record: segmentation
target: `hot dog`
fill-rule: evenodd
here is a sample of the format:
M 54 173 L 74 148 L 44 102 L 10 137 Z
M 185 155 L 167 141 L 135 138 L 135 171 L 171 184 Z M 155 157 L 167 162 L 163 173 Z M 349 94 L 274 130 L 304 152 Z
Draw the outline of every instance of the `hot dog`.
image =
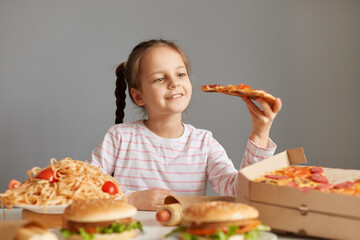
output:
M 174 203 L 172 204 L 167 204 L 162 206 L 157 209 L 156 217 L 157 221 L 166 226 L 174 226 L 179 225 L 182 219 L 182 208 L 180 204 L 178 203 Z

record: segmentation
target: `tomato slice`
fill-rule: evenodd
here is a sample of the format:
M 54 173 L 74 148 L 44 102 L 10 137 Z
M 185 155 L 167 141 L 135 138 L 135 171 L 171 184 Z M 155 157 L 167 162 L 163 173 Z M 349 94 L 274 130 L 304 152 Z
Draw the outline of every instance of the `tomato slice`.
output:
M 229 231 L 229 227 L 223 226 L 225 227 L 217 228 L 208 228 L 192 229 L 190 228 L 186 229 L 186 232 L 190 234 L 203 236 L 207 235 L 211 235 L 215 234 L 219 230 L 225 233 L 226 233 Z M 241 234 L 249 231 L 257 227 L 260 223 L 261 222 L 257 219 L 255 219 L 249 224 L 244 226 L 240 226 L 238 230 L 236 230 L 236 234 Z
M 57 180 L 54 176 L 54 171 L 50 168 L 46 168 L 37 175 L 36 178 L 47 180 L 50 182 L 58 182 L 58 178 Z
M 219 229 L 220 228 L 207 228 L 193 229 L 189 228 L 185 230 L 187 231 L 186 232 L 193 235 L 199 235 L 203 236 L 208 235 L 212 235 L 216 233 Z M 225 232 L 229 229 L 226 227 L 222 227 L 224 228 L 219 230 L 223 230 L 221 231 Z
M 240 228 L 236 231 L 237 234 L 241 234 L 249 231 L 257 227 L 260 223 L 260 221 L 256 219 L 256 221 L 255 219 L 252 223 Z
M 114 195 L 118 193 L 118 189 L 116 185 L 111 181 L 107 181 L 103 184 L 102 189 L 102 191 L 111 194 L 109 195 Z
M 22 183 L 15 179 L 14 179 L 10 180 L 10 181 L 8 185 L 8 189 L 10 189 L 10 190 L 18 187 L 21 186 Z
M 84 228 L 84 231 L 87 233 L 97 233 L 97 228 L 95 227 L 91 227 L 93 228 L 87 227 L 89 228 Z

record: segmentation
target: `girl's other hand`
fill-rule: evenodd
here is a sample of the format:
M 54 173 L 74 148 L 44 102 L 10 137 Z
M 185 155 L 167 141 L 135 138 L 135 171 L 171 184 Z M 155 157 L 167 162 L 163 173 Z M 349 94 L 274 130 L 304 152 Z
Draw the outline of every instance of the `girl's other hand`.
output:
M 271 106 L 262 98 L 255 99 L 260 105 L 262 109 L 261 109 L 251 100 L 247 97 L 241 97 L 246 104 L 252 119 L 252 130 L 250 136 L 250 138 L 253 142 L 261 147 L 267 147 L 270 130 L 273 121 L 278 113 L 281 109 L 282 105 L 281 99 L 277 97 L 275 104 Z
M 158 207 L 162 206 L 164 203 L 164 199 L 169 195 L 173 195 L 175 194 L 171 191 L 166 189 L 156 188 L 152 188 L 154 189 L 150 189 L 142 191 L 135 192 L 128 196 L 127 201 L 128 203 L 133 205 L 134 206 L 139 210 L 154 211 L 156 211 Z

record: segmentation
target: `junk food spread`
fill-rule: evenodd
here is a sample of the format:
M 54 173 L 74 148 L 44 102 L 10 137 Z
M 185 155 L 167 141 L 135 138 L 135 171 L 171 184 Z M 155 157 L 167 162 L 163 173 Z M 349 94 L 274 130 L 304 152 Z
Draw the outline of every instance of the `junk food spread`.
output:
M 66 205 L 70 204 L 75 200 L 100 198 L 101 199 L 115 198 L 125 200 L 126 198 L 121 189 L 120 183 L 111 176 L 102 173 L 99 168 L 87 164 L 81 161 L 68 158 L 58 161 L 53 158 L 50 161 L 50 165 L 44 168 L 34 167 L 27 172 L 28 178 L 25 182 L 21 183 L 16 180 L 11 180 L 9 184 L 9 189 L 0 194 L 0 198 L 2 206 L 6 206 L 9 210 L 14 206 L 21 205 L 19 206 L 28 205 L 43 206 Z
M 348 195 L 360 196 L 360 179 L 353 181 L 347 181 L 336 184 L 331 184 L 326 176 L 323 168 L 319 166 L 288 166 L 277 170 L 269 172 L 258 178 L 253 181 L 258 182 L 263 182 L 276 185 L 292 187 L 299 188 L 304 192 L 311 190 L 315 190 L 323 192 L 329 192 Z
M 175 229 L 167 235 L 167 237 L 174 234 L 179 234 L 180 239 L 240 239 L 256 239 L 259 235 L 259 230 L 263 231 L 267 231 L 271 230 L 268 226 L 262 225 L 258 219 L 259 213 L 257 209 L 249 205 L 237 202 L 219 201 L 207 201 L 205 202 L 201 202 L 195 203 L 188 207 L 184 210 L 182 223 Z
M 121 200 L 111 199 L 90 199 L 86 200 L 76 200 L 64 210 L 64 217 L 67 223 L 65 228 L 61 230 L 62 235 L 66 240 L 87 239 L 95 240 L 100 239 L 129 239 L 137 237 L 137 229 L 143 231 L 141 223 L 133 219 L 137 212 L 137 209 L 133 206 Z
M 275 104 L 276 98 L 267 92 L 262 90 L 255 89 L 251 89 L 249 85 L 244 84 L 234 85 L 226 85 L 226 86 L 214 84 L 212 85 L 205 85 L 201 86 L 201 90 L 205 92 L 217 92 L 224 93 L 228 95 L 240 96 L 245 96 L 253 99 L 262 98 L 271 105 Z

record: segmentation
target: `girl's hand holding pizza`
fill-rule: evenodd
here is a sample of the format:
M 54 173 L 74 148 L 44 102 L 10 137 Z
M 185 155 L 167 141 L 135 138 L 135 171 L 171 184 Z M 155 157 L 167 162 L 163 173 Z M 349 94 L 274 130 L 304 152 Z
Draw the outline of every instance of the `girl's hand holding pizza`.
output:
M 280 98 L 276 98 L 275 103 L 271 106 L 262 98 L 257 98 L 256 100 L 260 105 L 262 109 L 259 108 L 250 98 L 242 96 L 243 101 L 245 102 L 250 113 L 252 120 L 252 130 L 250 136 L 250 138 L 253 142 L 262 147 L 267 147 L 268 140 L 271 126 L 276 116 L 281 109 L 282 103 Z
M 171 191 L 166 189 L 157 188 L 153 188 L 151 189 L 135 192 L 128 196 L 127 200 L 129 204 L 131 204 L 137 208 L 139 210 L 155 211 L 156 210 L 161 206 L 164 204 L 164 199 L 169 195 L 173 195 L 175 194 Z
M 246 104 L 252 118 L 252 130 L 250 135 L 250 139 L 256 144 L 261 147 L 267 147 L 271 125 L 277 114 L 281 109 L 282 106 L 281 99 L 273 96 L 266 91 L 257 89 L 252 89 L 249 85 L 245 84 L 233 85 L 230 84 L 225 86 L 221 85 L 214 84 L 212 85 L 203 85 L 201 88 L 202 91 L 207 92 L 217 92 L 242 98 Z M 261 105 L 261 109 L 254 103 L 251 99 L 256 101 Z

